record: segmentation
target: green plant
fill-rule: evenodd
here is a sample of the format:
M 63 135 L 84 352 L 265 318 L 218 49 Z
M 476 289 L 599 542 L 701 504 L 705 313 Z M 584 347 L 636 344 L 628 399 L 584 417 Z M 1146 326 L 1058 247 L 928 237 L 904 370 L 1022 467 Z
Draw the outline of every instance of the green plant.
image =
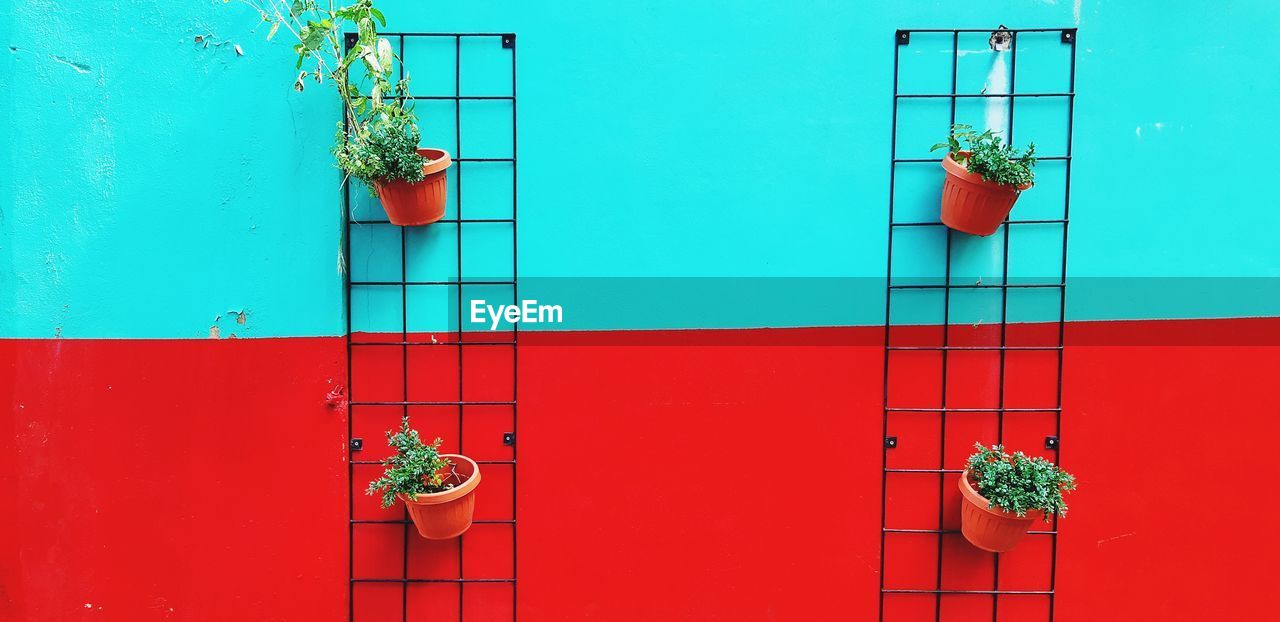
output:
M 397 494 L 414 495 L 441 492 L 453 488 L 455 483 L 445 483 L 450 477 L 462 481 L 451 469 L 452 462 L 440 455 L 438 450 L 443 441 L 438 437 L 430 444 L 423 443 L 417 431 L 410 428 L 408 416 L 404 416 L 400 430 L 387 431 L 388 445 L 396 449 L 396 453 L 381 462 L 385 467 L 383 475 L 369 484 L 365 494 L 373 495 L 381 490 L 383 508 L 393 505 Z
M 975 443 L 976 452 L 967 459 L 967 467 L 971 481 L 978 493 L 988 500 L 990 508 L 1012 512 L 1019 516 L 1025 516 L 1030 510 L 1044 510 L 1046 522 L 1050 515 L 1066 516 L 1067 508 L 1063 498 L 1064 491 L 1070 491 L 1076 488 L 1074 477 L 1042 457 L 1029 457 L 1020 451 L 1011 455 L 1005 452 L 1003 446 L 995 445 L 988 448 L 980 443 Z
M 930 151 L 946 148 L 954 160 L 966 168 L 969 172 L 981 175 L 984 180 L 1003 185 L 1019 186 L 1031 184 L 1034 178 L 1033 168 L 1036 162 L 1034 142 L 1029 145 L 1025 152 L 1020 153 L 1010 145 L 1004 144 L 1001 138 L 989 130 L 977 134 L 969 125 L 955 124 L 951 128 L 946 142 L 933 145 Z
M 416 151 L 420 136 L 417 128 L 409 128 L 403 131 L 372 130 L 351 140 L 342 140 L 342 131 L 333 152 L 340 168 L 352 176 L 365 182 L 372 189 L 371 181 L 378 179 L 400 179 L 414 184 L 423 179 L 423 159 Z
M 348 175 L 364 181 L 370 188 L 378 180 L 422 181 L 424 160 L 416 151 L 420 136 L 412 99 L 408 97 L 408 77 L 392 82 L 391 77 L 396 57 L 389 40 L 377 36 L 377 27 L 386 25 L 385 16 L 370 0 L 358 0 L 347 6 L 335 6 L 331 0 L 323 6 L 316 0 L 239 0 L 258 12 L 263 23 L 270 24 L 266 39 L 271 40 L 282 28 L 293 36 L 297 75 L 292 86 L 302 92 L 310 80 L 322 84 L 327 80 L 337 91 L 343 103 L 345 123 L 340 122 L 333 152 L 339 167 Z M 353 45 L 346 46 L 346 32 L 354 34 Z M 362 93 L 357 83 L 367 85 L 368 93 Z

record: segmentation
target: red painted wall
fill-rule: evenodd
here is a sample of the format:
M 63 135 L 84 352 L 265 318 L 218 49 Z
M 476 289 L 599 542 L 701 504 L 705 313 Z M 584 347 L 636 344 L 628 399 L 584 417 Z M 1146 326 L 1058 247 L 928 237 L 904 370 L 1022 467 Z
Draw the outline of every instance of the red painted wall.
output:
M 1280 363 L 1280 321 L 1236 321 L 1169 324 L 1172 330 L 1199 326 L 1200 343 L 1238 342 L 1239 331 L 1213 338 L 1214 327 L 1252 326 L 1255 345 L 1082 347 L 1071 350 L 1066 369 L 1070 411 L 1064 419 L 1063 461 L 1079 476 L 1080 492 L 1074 496 L 1069 520 L 1065 521 L 1059 555 L 1058 621 L 1068 622 L 1105 619 L 1190 621 L 1274 619 L 1274 560 L 1280 557 L 1280 540 L 1273 526 L 1278 505 L 1274 500 L 1276 441 L 1280 436 L 1280 395 L 1275 386 Z M 1148 334 L 1152 323 L 1125 323 Z
M 829 620 L 874 617 L 879 585 L 882 350 L 876 329 L 583 335 L 546 341 L 526 334 L 520 354 L 519 497 L 512 507 L 510 466 L 486 469 L 477 525 L 461 542 L 465 577 L 511 577 L 511 516 L 518 518 L 518 600 L 521 620 Z M 4 533 L 0 551 L 1 620 L 346 620 L 345 415 L 326 405 L 325 394 L 345 377 L 342 339 L 223 341 L 0 341 L 0 385 L 13 433 L 0 436 Z M 1054 619 L 1255 619 L 1268 615 L 1266 562 L 1280 553 L 1265 525 L 1269 448 L 1277 434 L 1280 399 L 1271 388 L 1280 345 L 1241 346 L 1242 333 L 1261 343 L 1280 344 L 1280 320 L 1072 324 L 1066 354 L 1062 463 L 1081 480 L 1059 540 Z M 954 483 L 928 473 L 890 476 L 886 519 L 891 527 L 937 529 L 939 489 L 945 528 L 955 527 Z M 887 535 L 886 585 L 934 589 L 938 534 Z M 354 564 L 358 576 L 400 578 L 402 524 L 358 525 Z M 889 454 L 890 467 L 938 466 L 940 418 L 894 415 L 889 426 L 901 445 Z M 1052 397 L 1055 354 L 1025 353 L 1006 362 L 1006 406 L 1031 405 Z M 1001 589 L 1047 590 L 1052 536 L 1036 535 L 1000 561 Z M 944 588 L 991 589 L 995 559 L 943 533 Z M 463 450 L 483 460 L 511 459 L 499 436 L 513 426 L 511 411 L 495 407 L 464 412 Z M 356 400 L 400 391 L 398 348 L 369 348 L 385 353 L 355 363 Z M 891 394 L 917 405 L 938 396 L 936 352 L 892 371 Z M 417 399 L 445 399 L 456 383 L 456 356 L 414 360 L 411 390 Z M 449 619 L 460 602 L 456 583 L 423 583 L 409 589 L 410 620 Z M 458 577 L 458 543 L 427 543 L 411 536 L 410 576 Z M 995 415 L 949 416 L 944 464 L 957 468 L 972 440 L 993 440 Z M 467 584 L 460 596 L 469 620 L 510 619 L 511 585 Z M 983 360 L 961 368 L 953 359 L 948 400 L 992 400 L 998 377 Z M 468 400 L 510 395 L 504 359 L 468 359 Z M 402 598 L 398 582 L 357 587 L 357 620 L 397 619 Z M 367 442 L 361 461 L 381 456 L 381 431 L 394 424 L 399 411 L 356 406 L 352 426 Z M 1008 414 L 1004 438 L 1016 448 L 1039 449 L 1053 422 L 1042 414 Z M 886 620 L 933 620 L 935 595 L 886 596 Z M 1049 596 L 1001 596 L 997 620 L 1044 619 Z M 944 620 L 991 616 L 990 595 L 943 596 Z M 426 409 L 413 413 L 423 430 L 457 439 L 457 411 Z M 360 492 L 377 467 L 356 467 L 357 517 L 395 520 Z M 1261 518 L 1241 521 L 1242 508 L 1258 508 Z
M 876 575 L 879 542 L 880 392 L 880 349 L 866 346 L 761 345 L 591 345 L 582 346 L 531 346 L 521 351 L 520 616 L 525 620 L 846 620 L 850 611 L 874 612 L 877 594 L 866 583 Z M 737 342 L 768 341 L 766 333 Z M 650 335 L 650 340 L 673 342 L 669 335 Z
M 57 622 L 65 620 L 172 621 L 280 620 L 341 620 L 346 609 L 345 411 L 328 405 L 325 394 L 345 381 L 345 352 L 341 338 L 204 341 L 0 340 L 0 407 L 6 415 L 0 437 L 0 532 L 0 621 Z

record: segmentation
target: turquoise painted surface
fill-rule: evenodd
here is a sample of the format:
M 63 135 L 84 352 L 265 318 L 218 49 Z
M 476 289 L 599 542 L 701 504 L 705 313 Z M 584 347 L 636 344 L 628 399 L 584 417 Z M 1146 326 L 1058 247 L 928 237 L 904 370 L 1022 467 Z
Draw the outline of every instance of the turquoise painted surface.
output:
M 1080 27 L 1071 201 L 1069 318 L 1098 319 L 1280 315 L 1280 249 L 1271 241 L 1280 213 L 1258 180 L 1268 179 L 1269 133 L 1280 83 L 1270 38 L 1280 25 L 1280 7 L 1264 2 L 1234 2 L 1205 11 L 1175 11 L 1158 2 L 819 3 L 799 9 L 774 3 L 656 1 L 637 4 L 382 2 L 395 30 L 519 32 L 520 295 L 564 305 L 567 327 L 592 329 L 877 324 L 883 321 L 893 30 L 903 27 Z M 216 0 L 179 6 L 134 0 L 124 3 L 22 4 L 0 26 L 11 49 L 1 66 L 10 117 L 5 153 L 14 175 L 4 177 L 0 275 L 17 287 L 4 288 L 0 336 L 203 337 L 219 314 L 223 336 L 338 334 L 343 329 L 337 177 L 326 154 L 337 109 L 322 91 L 293 93 L 286 49 L 247 32 L 252 14 Z M 1065 89 L 1066 47 L 1047 35 L 1019 40 L 1018 91 Z M 383 224 L 353 229 L 352 275 L 373 280 L 399 277 L 399 233 Z M 509 155 L 509 113 L 503 102 L 463 106 L 464 157 Z M 1056 231 L 1029 227 L 1011 233 L 1010 273 L 1018 279 L 1052 280 L 1060 270 Z M 949 88 L 949 40 L 918 35 L 902 52 L 903 91 Z M 500 278 L 510 270 L 510 229 L 473 224 L 462 232 L 465 277 Z M 439 225 L 407 234 L 408 270 L 415 280 L 454 274 L 457 230 Z M 1046 156 L 1065 149 L 1065 113 L 1060 101 L 1020 100 L 1014 116 L 1014 142 L 1035 139 Z M 462 175 L 465 217 L 500 216 L 510 198 L 510 171 L 502 166 L 465 165 Z M 507 57 L 495 42 L 463 45 L 463 93 L 507 94 Z M 406 51 L 418 93 L 453 92 L 453 51 L 446 42 L 413 42 Z M 899 156 L 920 155 L 945 129 L 948 111 L 937 102 L 913 102 L 900 110 Z M 935 279 L 943 262 L 941 234 L 920 229 L 896 238 L 894 274 Z M 899 219 L 932 218 L 940 176 L 929 166 L 899 168 L 896 201 Z M 366 287 L 352 293 L 356 329 L 400 329 L 399 288 Z M 956 239 L 952 259 L 956 277 L 991 281 L 1003 272 L 996 240 Z M 412 289 L 409 329 L 438 330 L 456 325 L 457 291 Z M 1063 166 L 1045 162 L 1038 187 L 1019 202 L 1018 217 L 1052 216 L 1061 206 Z M 961 41 L 960 90 L 980 90 L 996 61 L 979 34 Z M 426 141 L 455 151 L 452 103 L 423 106 Z M 984 291 L 952 299 L 952 321 L 995 320 L 999 305 Z M 937 321 L 941 301 L 905 293 L 894 301 L 894 321 Z M 1010 300 L 1010 319 L 1056 317 L 1057 299 L 1023 291 Z M 982 104 L 967 101 L 956 110 L 960 119 L 983 120 Z M 192 44 L 205 31 L 246 50 Z M 231 310 L 249 310 L 245 324 L 226 325 Z M 377 206 L 360 199 L 356 215 L 376 215 Z M 756 288 L 734 289 L 729 279 L 756 279 Z M 135 26 L 127 17 L 135 8 L 148 16 Z M 464 292 L 497 299 L 510 291 Z
M 330 335 L 341 332 L 339 177 L 327 154 L 339 110 L 327 92 L 293 92 L 286 47 L 263 45 L 246 31 L 254 24 L 247 8 L 214 0 L 177 3 L 147 0 L 35 2 L 6 2 L 0 28 L 5 48 L 0 59 L 0 95 L 5 118 L 0 153 L 7 171 L 0 178 L 0 289 L 3 293 L 0 335 L 26 337 L 207 337 L 216 325 L 222 337 Z

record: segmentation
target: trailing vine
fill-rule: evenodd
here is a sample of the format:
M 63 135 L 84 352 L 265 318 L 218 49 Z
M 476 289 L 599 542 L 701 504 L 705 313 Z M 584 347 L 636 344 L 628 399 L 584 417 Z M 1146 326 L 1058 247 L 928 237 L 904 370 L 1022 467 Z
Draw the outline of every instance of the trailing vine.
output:
M 386 25 L 385 15 L 369 0 L 360 0 L 345 6 L 337 6 L 331 1 L 324 6 L 315 0 L 239 0 L 258 12 L 263 23 L 270 24 L 266 37 L 269 41 L 283 30 L 292 36 L 296 55 L 294 88 L 302 92 L 311 81 L 321 85 L 327 81 L 336 89 L 343 103 L 345 123 L 340 122 L 333 150 L 338 166 L 348 175 L 364 181 L 371 189 L 374 181 L 387 180 L 422 181 L 424 159 L 416 152 L 420 134 L 408 89 L 408 77 L 392 82 L 393 64 L 398 60 L 388 39 L 378 36 L 378 27 Z M 345 35 L 349 32 L 355 35 L 353 44 L 348 48 Z M 352 69 L 359 69 L 362 79 L 352 81 Z M 368 92 L 363 94 L 356 83 L 368 83 Z

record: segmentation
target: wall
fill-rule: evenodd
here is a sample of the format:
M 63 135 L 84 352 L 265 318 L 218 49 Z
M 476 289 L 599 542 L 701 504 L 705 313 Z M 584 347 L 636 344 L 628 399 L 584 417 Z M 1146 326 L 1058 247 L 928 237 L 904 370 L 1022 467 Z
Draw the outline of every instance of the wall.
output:
M 1209 12 L 1097 1 L 784 5 L 662 2 L 544 6 L 507 2 L 424 4 L 384 2 L 393 29 L 519 32 L 521 279 L 564 299 L 572 328 L 607 332 L 554 337 L 521 353 L 520 607 L 523 619 L 820 619 L 872 614 L 877 600 L 881 357 L 876 328 L 882 320 L 893 30 L 900 27 L 1079 26 L 1068 313 L 1081 337 L 1066 354 L 1062 462 L 1083 480 L 1059 544 L 1056 619 L 1148 617 L 1257 617 L 1267 606 L 1246 570 L 1275 551 L 1274 539 L 1247 543 L 1232 517 L 1205 509 L 1178 484 L 1209 485 L 1188 454 L 1240 466 L 1223 496 L 1254 490 L 1275 404 L 1260 374 L 1276 361 L 1274 319 L 1277 314 L 1275 212 L 1257 198 L 1256 184 L 1217 182 L 1204 144 L 1230 152 L 1230 179 L 1265 179 L 1263 147 L 1246 139 L 1268 125 L 1278 76 L 1261 71 L 1280 13 L 1264 2 L 1233 2 Z M 293 92 L 287 46 L 264 43 L 246 6 L 211 1 L 186 4 L 28 2 L 0 9 L 0 88 L 7 129 L 0 197 L 0 395 L 6 407 L 3 496 L 20 501 L 7 516 L 0 579 L 0 617 L 19 620 L 346 619 L 345 415 L 334 389 L 345 374 L 338 176 L 326 156 L 337 108 L 324 91 Z M 693 278 L 825 277 L 793 291 L 721 305 L 730 286 Z M 957 546 L 946 579 L 984 583 L 984 560 Z M 753 472 L 736 461 L 762 443 L 800 466 Z M 893 516 L 937 515 L 924 496 L 894 492 Z M 794 489 L 808 517 L 791 521 L 762 494 Z M 937 446 L 937 423 L 898 430 L 904 448 Z M 895 599 L 892 617 L 932 616 L 931 597 Z M 1043 613 L 1048 598 L 1030 597 L 999 615 L 1026 620 Z M 374 302 L 361 307 L 372 331 L 399 323 Z M 984 598 L 954 598 L 955 616 L 987 612 Z M 901 575 L 934 569 L 927 542 Z M 448 316 L 423 306 L 423 330 L 449 328 Z M 1220 529 L 1236 547 L 1186 544 Z M 1034 546 L 1018 578 L 1042 582 Z M 352 270 L 376 263 L 353 237 Z M 1030 448 L 1042 433 L 1036 422 L 1012 437 Z M 1209 440 L 1204 421 L 1233 432 L 1233 442 Z M 632 456 L 669 456 L 671 465 L 644 469 Z M 905 52 L 927 65 L 932 49 L 924 39 Z M 620 332 L 654 328 L 718 330 L 631 335 Z M 435 85 L 434 69 L 415 70 L 415 84 Z M 924 256 L 937 248 L 924 239 L 905 247 Z M 764 326 L 798 328 L 793 334 L 739 330 Z M 970 436 L 990 435 L 989 422 L 974 421 Z M 499 573 L 497 554 L 473 567 Z

